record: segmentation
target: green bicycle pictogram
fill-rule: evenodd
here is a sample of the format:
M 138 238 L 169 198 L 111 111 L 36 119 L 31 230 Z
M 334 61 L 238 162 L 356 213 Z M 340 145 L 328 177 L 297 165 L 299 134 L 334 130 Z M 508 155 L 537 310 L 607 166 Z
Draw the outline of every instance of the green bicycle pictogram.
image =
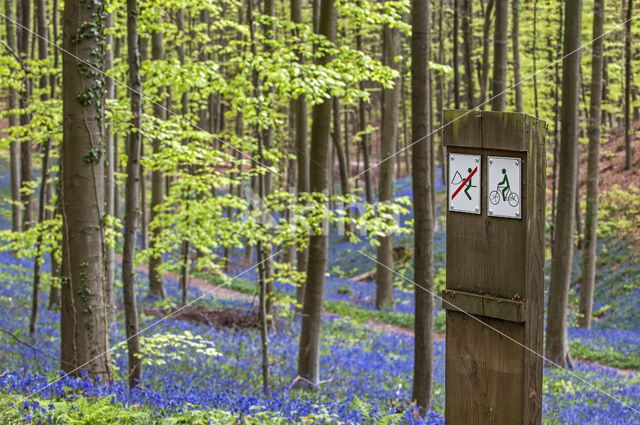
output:
M 515 193 L 511 191 L 510 185 L 508 177 L 506 173 L 506 169 L 502 168 L 502 172 L 504 176 L 503 180 L 498 184 L 496 190 L 491 191 L 489 195 L 489 199 L 492 205 L 497 205 L 501 199 L 506 202 L 512 207 L 518 206 L 519 202 L 519 196 Z

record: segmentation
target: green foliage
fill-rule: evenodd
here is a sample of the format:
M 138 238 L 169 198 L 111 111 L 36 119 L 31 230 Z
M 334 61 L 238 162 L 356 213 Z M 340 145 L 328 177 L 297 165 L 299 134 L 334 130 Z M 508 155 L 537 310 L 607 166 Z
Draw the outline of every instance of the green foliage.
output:
M 95 425 L 109 423 L 115 423 L 123 425 L 226 425 L 230 424 L 245 425 L 290 425 L 289 419 L 282 417 L 276 412 L 262 412 L 245 416 L 242 420 L 232 413 L 216 409 L 198 410 L 185 409 L 184 413 L 175 413 L 165 414 L 162 410 L 156 411 L 138 406 L 124 406 L 118 402 L 114 401 L 112 396 L 95 400 L 87 399 L 82 397 L 71 400 L 54 401 L 38 399 L 30 399 L 29 404 L 40 406 L 35 409 L 27 411 L 19 403 L 24 396 L 2 394 L 0 398 L 0 421 L 6 425 L 21 425 L 25 423 L 25 417 L 28 413 L 32 419 L 33 423 L 41 423 L 57 425 Z M 308 423 L 330 419 L 328 414 L 316 414 L 299 423 Z
M 598 219 L 598 237 L 608 237 L 613 236 L 623 238 L 639 238 L 638 229 L 640 229 L 640 190 L 637 186 L 632 186 L 627 190 L 622 189 L 619 185 L 615 185 L 602 193 L 599 204 Z
M 578 358 L 603 364 L 613 367 L 624 369 L 640 370 L 640 353 L 636 352 L 631 352 L 623 353 L 610 346 L 603 345 L 596 350 L 585 345 L 579 340 L 575 340 L 570 343 L 570 351 L 572 355 Z
M 199 335 L 194 335 L 189 331 L 185 331 L 177 334 L 171 333 L 161 333 L 140 337 L 140 349 L 139 356 L 144 363 L 162 366 L 169 364 L 176 364 L 184 363 L 186 359 L 193 358 L 197 354 L 212 359 L 221 355 L 215 348 L 214 343 L 206 340 Z M 116 346 L 114 352 L 114 357 L 123 356 L 126 354 L 124 350 L 126 346 L 126 340 Z

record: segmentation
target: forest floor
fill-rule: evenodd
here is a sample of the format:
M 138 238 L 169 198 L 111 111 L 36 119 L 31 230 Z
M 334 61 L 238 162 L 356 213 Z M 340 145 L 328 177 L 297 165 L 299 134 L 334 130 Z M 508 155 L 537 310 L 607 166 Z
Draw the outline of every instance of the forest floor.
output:
M 32 260 L 0 250 L 0 329 L 7 329 L 29 345 L 3 340 L 0 349 L 0 423 L 15 424 L 36 423 L 81 424 L 108 423 L 131 424 L 185 424 L 300 425 L 309 423 L 443 425 L 445 347 L 443 310 L 436 305 L 435 319 L 433 408 L 428 417 L 417 422 L 410 403 L 413 365 L 413 287 L 399 278 L 395 283 L 393 308 L 381 311 L 374 308 L 375 286 L 371 280 L 357 281 L 350 278 L 371 271 L 376 265 L 357 252 L 375 253 L 375 248 L 365 239 L 354 245 L 332 234 L 326 285 L 320 368 L 322 386 L 312 394 L 294 389 L 300 320 L 292 305 L 293 286 L 276 282 L 276 330 L 269 335 L 271 391 L 267 396 L 262 392 L 260 334 L 256 328 L 256 282 L 252 273 L 231 281 L 193 272 L 189 284 L 189 308 L 179 311 L 178 275 L 166 273 L 167 300 L 161 301 L 147 297 L 148 267 L 140 264 L 136 274 L 141 329 L 150 328 L 141 336 L 144 386 L 131 392 L 127 386 L 127 357 L 122 316 L 122 299 L 118 290 L 118 320 L 111 329 L 114 382 L 105 386 L 83 379 L 61 378 L 59 371 L 59 310 L 48 309 L 43 295 L 35 337 L 26 331 L 31 303 Z M 576 251 L 570 296 L 569 333 L 571 352 L 578 359 L 570 372 L 551 367 L 544 369 L 543 395 L 543 424 L 612 425 L 636 423 L 640 404 L 640 310 L 640 259 L 635 258 L 640 246 L 634 236 L 640 227 L 640 200 L 638 171 L 623 172 L 619 136 L 603 143 L 601 169 L 601 236 L 598 248 L 598 269 L 593 328 L 588 331 L 576 327 L 581 252 Z M 445 229 L 443 224 L 434 236 L 435 292 L 440 293 L 445 277 Z M 410 178 L 396 181 L 397 196 L 411 196 Z M 410 255 L 411 235 L 400 235 L 394 241 Z M 397 264 L 397 273 L 412 278 L 411 261 Z M 9 181 L 6 166 L 0 182 L 5 197 Z M 44 265 L 43 293 L 49 286 L 48 264 Z M 8 228 L 8 211 L 1 211 L 1 228 Z M 584 175 L 584 152 L 581 156 L 581 182 Z M 635 167 L 640 166 L 637 148 Z M 175 312 L 168 320 L 157 320 Z

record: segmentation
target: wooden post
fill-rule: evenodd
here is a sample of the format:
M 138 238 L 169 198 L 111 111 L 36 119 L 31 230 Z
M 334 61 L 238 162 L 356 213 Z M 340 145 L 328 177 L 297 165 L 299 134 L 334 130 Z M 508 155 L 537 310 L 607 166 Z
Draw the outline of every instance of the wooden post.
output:
M 444 142 L 449 163 L 447 230 L 447 265 L 443 307 L 446 311 L 446 391 L 445 424 L 450 425 L 484 424 L 499 425 L 540 425 L 542 416 L 542 358 L 535 353 L 543 353 L 543 324 L 545 192 L 545 143 L 546 123 L 521 113 L 451 111 L 445 111 Z

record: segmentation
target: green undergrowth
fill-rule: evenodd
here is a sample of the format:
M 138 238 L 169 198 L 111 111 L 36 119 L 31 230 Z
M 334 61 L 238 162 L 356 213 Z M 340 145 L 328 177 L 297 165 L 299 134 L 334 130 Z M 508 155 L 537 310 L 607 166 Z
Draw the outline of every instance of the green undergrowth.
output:
M 602 364 L 613 367 L 623 369 L 640 370 L 640 352 L 634 353 L 622 353 L 610 347 L 603 346 L 597 349 L 591 348 L 579 341 L 570 341 L 570 352 L 573 357 Z
M 0 423 L 7 425 L 21 425 L 26 423 L 62 425 L 104 425 L 109 424 L 132 425 L 226 425 L 230 424 L 247 425 L 261 424 L 266 425 L 278 425 L 291 424 L 290 419 L 283 417 L 275 412 L 263 412 L 246 416 L 241 419 L 229 412 L 215 409 L 199 410 L 188 410 L 178 413 L 168 413 L 161 410 L 154 410 L 137 405 L 131 406 L 126 406 L 114 401 L 112 396 L 99 399 L 89 399 L 81 397 L 73 400 L 64 400 L 56 401 L 32 398 L 25 403 L 23 396 L 1 394 L 0 399 Z M 329 419 L 315 415 L 311 420 L 318 421 Z

